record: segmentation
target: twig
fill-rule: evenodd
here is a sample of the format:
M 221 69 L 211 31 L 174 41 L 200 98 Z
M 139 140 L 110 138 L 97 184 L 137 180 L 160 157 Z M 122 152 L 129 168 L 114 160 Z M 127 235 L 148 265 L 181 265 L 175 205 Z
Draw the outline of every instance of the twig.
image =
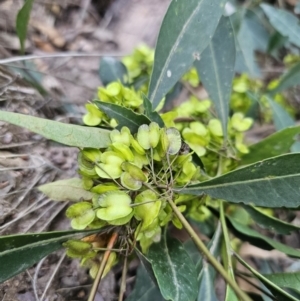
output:
M 64 259 L 66 255 L 66 253 L 64 253 L 61 257 L 56 266 L 49 280 L 48 281 L 43 293 L 40 300 L 43 301 L 46 294 L 49 288 L 52 281 Z
M 122 57 L 128 55 L 128 53 L 84 53 L 68 52 L 65 52 L 61 53 L 50 54 L 34 55 L 29 55 L 21 56 L 10 58 L 8 58 L 0 60 L 0 65 L 15 62 L 30 60 L 36 59 L 49 58 L 53 58 L 74 57 L 101 57 L 105 56 Z
M 126 291 L 126 279 L 128 267 L 128 259 L 127 254 L 126 254 L 123 267 L 121 281 L 119 296 L 118 301 L 123 301 L 124 294 Z
M 118 237 L 118 233 L 116 232 L 114 232 L 111 237 L 108 243 L 108 247 L 107 245 L 108 250 L 104 253 L 103 258 L 101 262 L 100 266 L 95 279 L 92 286 L 91 291 L 89 296 L 88 301 L 94 301 L 99 284 L 104 271 L 106 265 L 108 260 L 111 253 L 111 249 L 112 249 Z

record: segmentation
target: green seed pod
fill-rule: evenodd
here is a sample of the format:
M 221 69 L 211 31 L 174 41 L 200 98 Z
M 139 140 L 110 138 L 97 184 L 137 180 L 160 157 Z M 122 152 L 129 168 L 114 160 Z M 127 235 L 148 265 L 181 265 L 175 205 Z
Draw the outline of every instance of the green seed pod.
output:
M 110 191 L 100 196 L 98 200 L 98 203 L 101 208 L 96 210 L 97 217 L 102 220 L 111 221 L 117 219 L 122 218 L 130 214 L 133 210 L 130 206 L 131 202 L 131 199 L 129 195 L 124 192 L 120 191 Z
M 78 240 L 68 240 L 67 242 L 63 243 L 63 246 L 67 249 L 66 252 L 69 257 L 74 258 L 80 258 L 84 257 L 85 259 L 90 258 L 92 258 L 96 256 L 97 252 L 92 250 L 92 244 L 90 243 Z
M 163 149 L 165 153 L 167 153 L 171 155 L 174 155 L 178 153 L 181 147 L 182 143 L 180 133 L 176 128 L 169 128 L 167 129 L 162 129 L 161 132 L 161 141 L 162 149 Z
M 208 128 L 212 135 L 213 134 L 215 136 L 219 137 L 223 137 L 223 132 L 221 122 L 219 119 L 211 119 L 208 124 Z
M 95 213 L 92 208 L 93 206 L 91 203 L 87 202 L 80 202 L 75 204 L 74 204 L 69 207 L 66 212 L 66 216 L 69 218 L 72 218 L 71 225 L 73 229 L 80 230 L 84 229 L 91 223 L 92 223 L 95 217 Z
M 133 150 L 134 158 L 133 164 L 139 167 L 140 168 L 144 168 L 142 167 L 149 164 L 149 160 L 147 156 L 145 155 L 141 155 Z
M 113 183 L 108 183 L 110 184 L 101 184 L 94 186 L 91 190 L 91 192 L 99 194 L 102 194 L 108 191 L 112 191 L 119 190 L 119 187 L 117 186 Z
M 123 172 L 120 178 L 122 186 L 130 190 L 135 191 L 139 190 L 142 186 L 142 182 L 133 178 L 129 173 L 125 172 Z
M 253 119 L 251 118 L 244 118 L 244 115 L 241 113 L 236 113 L 231 117 L 231 121 L 230 122 L 233 128 L 238 131 L 241 132 L 243 132 L 247 130 L 251 127 L 253 123 Z
M 78 160 L 79 172 L 80 174 L 86 177 L 92 178 L 96 178 L 98 177 L 96 172 L 95 169 L 95 164 L 88 160 L 84 158 L 84 157 L 82 153 L 83 152 L 79 152 L 78 156 Z
M 159 213 L 161 206 L 161 201 L 157 200 L 157 195 L 152 191 L 150 190 L 146 190 L 136 196 L 135 200 L 135 204 L 145 203 L 138 206 L 134 207 L 134 215 L 136 219 L 141 220 L 142 220 L 142 225 L 140 231 L 143 231 L 149 227 L 154 221 L 157 217 Z
M 160 136 L 160 129 L 158 124 L 154 122 L 151 122 L 149 126 L 149 138 L 150 144 L 152 148 L 155 148 L 159 142 Z
M 128 146 L 130 146 L 131 141 L 132 137 L 132 136 L 129 129 L 126 127 L 122 127 L 121 132 L 116 129 L 112 130 L 110 134 L 111 141 L 114 143 L 114 142 L 118 142 L 124 144 Z
M 84 148 L 81 152 L 84 158 L 92 162 L 99 162 L 101 157 L 101 151 L 97 149 L 93 148 Z
M 124 217 L 112 220 L 109 221 L 109 224 L 112 225 L 118 226 L 127 224 L 130 221 L 133 216 L 134 212 L 132 211 L 130 214 Z
M 83 176 L 82 179 L 83 187 L 85 190 L 89 190 L 93 187 L 93 183 L 94 184 L 92 179 L 88 177 Z
M 110 146 L 112 149 L 114 151 L 124 158 L 127 161 L 132 161 L 134 160 L 134 156 L 132 152 L 128 146 L 124 144 L 119 142 L 115 142 Z
M 104 116 L 104 114 L 98 109 L 96 105 L 90 103 L 85 105 L 86 109 L 87 109 L 88 113 L 83 116 L 83 123 L 89 126 L 96 126 L 101 123 L 102 119 Z
M 147 182 L 147 180 L 148 180 L 146 176 L 140 168 L 130 163 L 126 162 L 124 162 L 121 167 L 122 167 L 123 170 L 130 174 L 131 177 L 136 180 L 143 182 Z
M 139 154 L 141 155 L 145 155 L 145 151 L 138 142 L 139 141 L 135 140 L 132 136 L 131 143 L 131 145 L 134 150 Z
M 107 95 L 112 96 L 117 96 L 121 93 L 122 87 L 122 85 L 118 82 L 113 82 L 109 84 L 106 87 L 106 91 Z
M 150 144 L 149 130 L 149 126 L 145 124 L 143 124 L 138 128 L 137 139 L 138 142 L 143 149 L 146 150 L 150 149 L 151 145 Z
M 111 151 L 105 151 L 101 156 L 101 161 L 104 163 L 97 164 L 99 165 L 95 167 L 95 170 L 99 176 L 99 177 L 104 178 L 111 179 L 115 179 L 120 177 L 122 173 L 121 165 L 124 161 L 124 158 L 119 155 L 118 153 Z

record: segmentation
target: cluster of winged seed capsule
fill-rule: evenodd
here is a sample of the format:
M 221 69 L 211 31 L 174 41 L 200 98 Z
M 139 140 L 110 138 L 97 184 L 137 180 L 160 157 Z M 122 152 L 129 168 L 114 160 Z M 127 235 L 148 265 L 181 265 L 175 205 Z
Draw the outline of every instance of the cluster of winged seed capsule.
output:
M 186 206 L 178 203 L 182 202 L 182 196 L 177 195 L 172 189 L 176 186 L 184 186 L 197 179 L 199 175 L 199 170 L 192 161 L 192 154 L 187 152 L 181 153 L 182 143 L 180 133 L 176 128 L 159 128 L 157 123 L 153 122 L 148 125 L 144 124 L 140 126 L 137 133 L 133 136 L 127 127 L 123 127 L 120 131 L 115 129 L 110 133 L 111 145 L 105 149 L 83 149 L 78 156 L 79 166 L 79 172 L 82 177 L 86 189 L 93 193 L 92 199 L 79 202 L 70 206 L 67 210 L 67 217 L 71 218 L 71 224 L 74 229 L 97 228 L 108 225 L 129 227 L 133 235 L 132 240 L 140 243 L 141 248 L 145 252 L 152 243 L 160 240 L 161 228 L 171 221 L 177 227 L 181 228 L 181 223 L 174 215 L 168 202 L 169 198 L 176 203 L 180 211 L 184 211 Z M 70 256 L 74 256 L 91 259 L 96 253 L 93 247 L 86 242 L 70 242 L 66 245 Z M 79 251 L 81 246 L 85 251 Z

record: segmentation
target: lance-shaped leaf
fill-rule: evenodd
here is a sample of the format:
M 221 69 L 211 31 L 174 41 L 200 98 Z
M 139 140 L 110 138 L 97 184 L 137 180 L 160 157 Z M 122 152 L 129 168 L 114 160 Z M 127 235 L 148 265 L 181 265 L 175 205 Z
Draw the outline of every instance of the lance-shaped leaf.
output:
M 51 199 L 57 201 L 72 201 L 89 200 L 93 197 L 93 193 L 84 189 L 84 184 L 82 179 L 76 178 L 70 178 L 72 179 L 61 180 L 46 184 L 40 186 L 37 188 L 41 191 Z
M 235 30 L 236 44 L 236 61 L 235 68 L 237 72 L 242 73 L 247 73 L 253 77 L 260 77 L 261 73 L 259 68 L 255 60 L 255 44 L 254 37 L 248 22 L 245 20 L 243 20 L 241 25 L 239 31 Z M 230 17 L 233 22 L 234 15 Z
M 286 111 L 282 106 L 274 101 L 271 97 L 267 96 L 266 95 L 269 104 L 271 108 L 273 114 L 273 118 L 276 130 L 281 130 L 288 127 L 296 125 L 295 124 L 295 123 L 291 116 Z
M 165 300 L 162 296 L 158 288 L 155 284 L 151 279 L 146 270 L 141 264 L 137 272 L 136 281 L 134 288 L 132 292 L 128 298 L 125 300 L 130 301 L 163 301 Z
M 213 267 L 209 264 L 204 257 L 201 261 L 202 268 L 198 276 L 198 280 L 200 284 L 198 294 L 197 301 L 207 300 L 208 301 L 218 301 L 217 297 L 216 297 L 214 280 L 215 280 L 216 273 Z M 220 245 L 222 233 L 220 222 L 217 227 L 216 231 L 213 237 L 209 243 L 208 248 L 211 254 L 215 257 L 219 256 L 220 249 Z
M 231 93 L 232 81 L 234 76 L 235 56 L 235 41 L 232 26 L 229 18 L 222 17 L 212 39 L 209 43 L 206 49 L 202 53 L 200 61 L 196 61 L 194 63 L 203 84 L 216 108 L 217 114 L 221 122 L 224 135 L 226 138 L 227 132 L 227 127 L 229 111 L 229 102 Z
M 21 49 L 21 53 L 24 53 L 24 46 L 26 38 L 28 22 L 29 22 L 30 14 L 34 0 L 26 0 L 23 6 L 18 13 L 16 20 L 16 29 L 18 37 L 19 37 Z
M 285 288 L 290 288 L 295 290 L 300 293 L 300 284 L 299 286 L 300 280 L 300 272 L 292 272 L 290 273 L 280 273 L 268 274 L 264 274 L 263 276 L 272 282 L 280 287 Z
M 252 229 L 247 226 L 240 223 L 233 218 L 227 216 L 227 220 L 228 220 L 235 235 L 243 241 L 247 241 L 256 246 L 260 248 L 268 250 L 275 249 L 288 255 L 293 257 L 300 258 L 300 251 L 292 247 L 286 245 L 270 238 Z
M 195 300 L 197 295 L 197 286 L 198 288 L 197 280 L 196 269 L 194 264 L 182 245 L 178 240 L 172 238 L 166 237 L 166 233 L 162 238 L 160 242 L 151 246 L 148 254 L 148 258 L 150 261 L 161 292 L 165 299 L 174 301 L 191 300 Z
M 269 92 L 270 95 L 273 95 L 291 87 L 295 86 L 300 84 L 300 62 L 299 62 L 296 64 L 290 69 L 280 78 L 279 83 L 278 85 L 271 90 Z
M 79 147 L 82 148 L 86 147 L 95 148 L 101 148 L 108 147 L 111 143 L 109 135 L 110 131 L 102 129 L 96 128 L 91 128 L 77 125 L 67 124 L 59 122 L 36 117 L 15 113 L 3 111 L 0 111 L 0 120 L 8 122 L 12 124 L 26 128 L 31 131 L 41 135 L 47 138 L 66 145 Z
M 265 212 L 258 209 L 253 206 L 248 206 L 244 205 L 243 207 L 250 215 L 255 222 L 262 227 L 276 232 L 282 234 L 286 235 L 289 234 L 294 231 L 299 231 L 300 227 L 294 225 L 286 222 L 274 217 L 267 214 Z
M 273 114 L 273 118 L 276 130 L 280 130 L 285 129 L 285 128 L 296 125 L 294 120 L 286 110 L 286 109 L 279 104 L 274 101 L 270 96 L 266 96 L 269 103 L 271 107 Z M 291 147 L 291 152 L 300 152 L 300 142 L 296 140 Z
M 191 194 L 196 195 L 207 194 L 215 198 L 224 199 L 230 202 L 237 203 L 253 204 L 257 206 L 266 207 L 281 207 L 294 208 L 300 206 L 300 154 L 288 154 L 264 160 L 228 173 L 217 178 L 184 188 L 177 190 L 181 193 Z
M 145 115 L 152 121 L 157 123 L 160 127 L 164 127 L 165 126 L 163 121 L 161 117 L 158 112 L 154 111 L 153 111 L 151 102 L 150 101 L 147 97 L 146 95 L 142 94 L 144 108 L 145 110 Z
M 112 82 L 120 80 L 123 85 L 127 80 L 128 82 L 128 75 L 127 70 L 124 64 L 120 61 L 112 57 L 103 57 L 100 62 L 99 73 L 100 78 L 104 86 L 105 86 Z
M 269 96 L 267 96 L 267 98 L 273 112 L 273 118 L 276 130 L 282 130 L 288 127 L 296 125 L 295 121 L 290 114 L 286 111 L 284 107 L 277 103 Z M 297 140 L 291 147 L 291 152 L 294 153 L 300 152 L 300 143 L 299 139 L 295 139 L 293 140 Z
M 296 126 L 294 127 L 286 128 L 271 135 L 255 144 L 251 145 L 249 148 L 249 153 L 243 156 L 240 163 L 243 165 L 250 164 L 260 160 L 280 155 L 288 152 L 295 141 L 295 136 L 300 133 L 300 126 Z
M 287 36 L 289 39 L 289 41 L 299 47 L 300 47 L 300 30 L 299 19 L 291 13 L 285 10 L 276 8 L 270 5 L 265 4 L 261 4 L 262 9 L 269 19 L 270 22 L 274 28 L 284 36 Z
M 30 267 L 47 255 L 62 248 L 62 243 L 70 239 L 78 239 L 85 236 L 100 231 L 99 230 L 79 231 L 71 231 L 51 232 L 27 234 L 4 236 L 0 237 L 0 264 L 1 268 L 0 279 L 0 283 L 1 283 Z
M 149 88 L 149 98 L 153 105 L 154 110 L 166 94 L 175 84 L 180 78 L 192 65 L 195 59 L 200 59 L 201 52 L 205 49 L 213 35 L 223 11 L 223 8 L 226 1 L 222 0 L 179 0 L 172 1 L 165 16 L 159 34 L 155 54 L 153 71 L 151 76 Z
M 140 125 L 145 124 L 150 124 L 151 121 L 144 115 L 135 113 L 132 110 L 115 104 L 98 101 L 95 101 L 95 103 L 99 108 L 102 111 L 110 117 L 116 119 L 118 123 L 118 127 L 116 128 L 120 129 L 124 126 L 128 127 L 133 135 L 135 133 L 137 132 Z
M 257 271 L 257 270 L 253 268 L 237 254 L 235 254 L 235 256 L 240 263 L 244 266 L 258 279 L 272 292 L 275 298 L 274 300 L 283 301 L 298 301 L 300 300 L 294 297 L 290 294 L 279 287 L 279 286 L 272 282 L 267 278 L 263 275 L 258 272 Z

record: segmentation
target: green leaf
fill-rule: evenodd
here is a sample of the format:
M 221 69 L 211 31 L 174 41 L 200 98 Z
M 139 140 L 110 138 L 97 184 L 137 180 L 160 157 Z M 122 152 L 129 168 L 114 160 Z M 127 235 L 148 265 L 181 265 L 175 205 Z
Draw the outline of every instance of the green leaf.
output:
M 300 84 L 300 62 L 298 62 L 282 76 L 279 80 L 279 84 L 271 90 L 268 91 L 270 95 L 273 95 L 291 87 L 295 86 Z
M 292 118 L 286 110 L 279 104 L 274 101 L 271 97 L 267 96 L 266 96 L 270 106 L 273 114 L 273 118 L 276 130 L 281 130 L 291 126 L 294 126 L 295 124 L 294 120 Z
M 235 256 L 240 263 L 244 266 L 258 279 L 268 288 L 271 290 L 275 298 L 274 300 L 283 301 L 290 301 L 288 300 L 296 301 L 300 301 L 285 291 L 265 277 L 265 275 L 260 274 L 257 270 L 253 268 L 242 259 L 239 255 L 235 253 Z
M 252 10 L 247 9 L 243 20 L 247 25 L 249 32 L 252 36 L 253 46 L 255 50 L 264 53 L 267 51 L 268 43 L 270 36 L 265 26 L 264 21 L 263 11 L 258 7 L 257 8 L 251 9 Z
M 83 200 L 90 200 L 94 194 L 84 189 L 84 184 L 82 179 L 76 178 L 69 178 L 71 179 L 61 180 L 57 181 L 39 186 L 38 189 L 46 195 L 51 199 L 55 201 L 73 201 L 77 202 Z
M 292 257 L 300 258 L 300 251 L 281 243 L 274 240 L 250 228 L 249 227 L 238 222 L 233 218 L 227 216 L 227 218 L 231 225 L 234 229 L 235 230 L 234 232 L 236 236 L 244 241 L 247 241 L 256 246 L 260 248 L 268 250 L 275 249 Z
M 287 36 L 289 39 L 289 41 L 299 47 L 300 47 L 300 27 L 298 18 L 291 13 L 285 10 L 276 8 L 272 6 L 265 4 L 261 4 L 261 7 L 268 18 L 273 27 L 284 36 Z
M 158 113 L 159 112 L 153 111 L 151 102 L 150 101 L 145 94 L 142 94 L 144 108 L 145 110 L 145 115 L 152 121 L 157 123 L 160 127 L 164 127 L 165 125 L 161 117 Z
M 200 58 L 202 52 L 208 44 L 217 26 L 219 20 L 222 14 L 225 0 L 178 0 L 172 1 L 169 7 L 162 23 L 157 42 L 155 54 L 153 71 L 151 76 L 149 88 L 149 98 L 153 105 L 154 110 L 164 97 L 181 77 L 192 65 L 195 60 Z
M 215 198 L 224 199 L 230 202 L 237 203 L 253 204 L 257 206 L 266 207 L 281 207 L 294 208 L 300 206 L 300 166 L 299 162 L 300 158 L 300 154 L 288 154 L 261 161 L 256 163 L 236 170 L 202 183 L 178 190 L 180 193 L 196 195 L 207 194 Z
M 238 32 L 235 29 L 236 45 L 236 59 L 235 70 L 239 73 L 247 73 L 251 76 L 256 78 L 261 76 L 260 70 L 255 60 L 255 44 L 254 37 L 248 22 L 244 19 L 241 24 L 240 28 Z M 233 23 L 234 15 L 230 17 Z
M 161 241 L 151 246 L 148 254 L 148 258 L 150 261 L 161 292 L 164 298 L 168 300 L 178 301 L 187 300 L 195 300 L 197 293 L 197 278 L 195 266 L 194 264 L 180 242 L 175 239 L 167 237 L 164 234 Z
M 215 291 L 215 284 L 214 284 L 216 273 L 213 267 L 209 264 L 204 257 L 201 261 L 202 268 L 200 273 L 198 276 L 198 280 L 200 284 L 199 288 L 198 293 L 197 301 L 201 301 L 205 300 L 210 301 L 218 301 Z M 208 248 L 211 254 L 215 257 L 219 256 L 221 237 L 222 239 L 222 230 L 219 222 L 219 224 L 213 237 L 209 243 Z
M 140 266 L 137 271 L 136 282 L 134 288 L 132 292 L 126 300 L 127 301 L 163 301 L 165 300 L 162 296 L 158 288 L 153 282 L 149 276 L 145 268 L 141 265 Z
M 223 132 L 225 137 L 227 136 L 227 127 L 229 111 L 229 103 L 232 86 L 232 81 L 234 76 L 235 54 L 235 41 L 232 26 L 229 18 L 222 16 L 212 39 L 209 43 L 206 49 L 202 53 L 200 61 L 196 61 L 194 63 L 203 84 L 216 108 L 217 114 L 222 123 Z
M 300 272 L 296 272 L 292 273 L 280 273 L 268 274 L 264 274 L 263 276 L 275 284 L 280 287 L 293 289 L 300 293 Z
M 23 6 L 20 10 L 17 15 L 16 22 L 16 31 L 20 41 L 21 51 L 21 53 L 24 53 L 24 46 L 26 38 L 27 32 L 27 28 L 30 16 L 30 14 L 34 0 L 26 0 Z
M 128 82 L 128 75 L 127 70 L 124 64 L 118 60 L 112 57 L 103 57 L 100 62 L 99 73 L 100 80 L 101 80 L 104 86 L 105 86 L 112 82 L 120 80 L 122 84 L 126 83 L 127 80 Z
M 257 161 L 276 156 L 283 154 L 288 152 L 295 141 L 295 136 L 300 133 L 300 126 L 296 126 L 294 127 L 290 127 L 277 132 L 271 135 L 255 144 L 251 145 L 249 148 L 249 153 L 243 156 L 241 160 L 241 164 L 244 165 L 253 163 Z
M 282 221 L 279 219 L 272 216 L 270 216 L 266 214 L 262 211 L 258 209 L 253 206 L 243 206 L 244 209 L 250 214 L 252 218 L 256 223 L 262 227 L 276 232 L 285 235 L 289 234 L 294 231 L 299 231 L 300 227 L 298 227 L 292 224 Z
M 282 36 L 279 32 L 275 31 L 271 36 L 268 43 L 267 54 L 271 54 L 273 56 L 277 59 L 280 60 L 279 57 L 279 52 L 281 48 L 285 45 L 288 39 L 287 37 Z
M 49 254 L 57 250 L 62 248 L 62 243 L 70 239 L 80 238 L 99 231 L 99 229 L 98 230 L 80 231 L 69 231 L 51 232 L 27 234 L 4 236 L 0 237 L 0 264 L 1 268 L 0 279 L 0 283 L 1 283 L 30 267 Z
M 102 111 L 110 117 L 116 119 L 118 123 L 118 125 L 117 129 L 121 129 L 124 125 L 125 126 L 129 128 L 131 133 L 133 134 L 137 132 L 140 125 L 145 124 L 149 124 L 152 122 L 144 115 L 135 113 L 132 110 L 115 104 L 98 101 L 95 101 L 95 103 L 99 108 Z
M 47 138 L 69 146 L 74 146 L 82 148 L 86 147 L 95 148 L 101 148 L 108 147 L 111 142 L 109 137 L 110 131 L 102 129 L 96 128 L 92 128 L 81 126 L 69 124 L 62 123 L 55 121 L 45 119 L 21 114 L 3 111 L 0 111 L 0 120 L 8 122 L 12 124 L 26 128 L 31 131 L 41 135 Z

